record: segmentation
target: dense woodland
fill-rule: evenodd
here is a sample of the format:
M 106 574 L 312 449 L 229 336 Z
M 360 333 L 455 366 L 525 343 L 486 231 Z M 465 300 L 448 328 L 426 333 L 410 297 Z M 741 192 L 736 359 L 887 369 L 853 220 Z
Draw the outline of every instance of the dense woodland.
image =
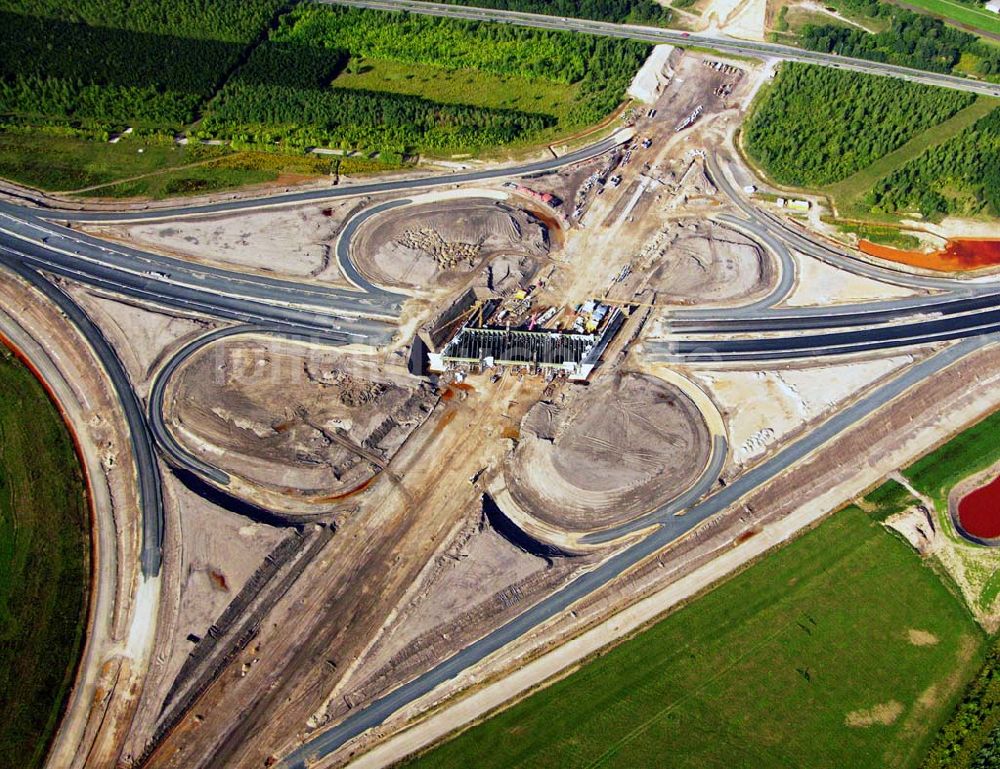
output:
M 795 186 L 820 186 L 842 180 L 899 147 L 918 133 L 945 120 L 973 101 L 975 97 L 964 93 L 885 78 L 803 64 L 786 63 L 745 126 L 745 145 L 750 155 L 778 183 Z
M 231 139 L 244 144 L 305 146 L 324 145 L 384 151 L 395 155 L 425 149 L 470 150 L 525 141 L 556 124 L 554 117 L 519 110 L 436 103 L 430 99 L 378 91 L 340 89 L 333 81 L 352 58 L 380 59 L 578 85 L 582 98 L 568 121 L 576 126 L 598 121 L 617 106 L 628 83 L 648 52 L 649 45 L 588 36 L 391 13 L 301 5 L 279 17 L 284 5 L 278 0 L 183 0 L 166 4 L 157 0 L 0 0 L 0 123 L 10 126 L 66 126 L 98 137 L 127 126 L 170 134 L 196 123 L 198 137 Z M 644 2 L 619 0 L 593 3 L 594 13 L 630 13 Z
M 0 112 L 6 122 L 61 123 L 106 129 L 134 125 L 176 130 L 194 119 L 200 107 L 238 64 L 250 44 L 262 35 L 280 4 L 274 0 L 212 0 L 163 3 L 153 0 L 86 0 L 74 3 L 58 0 L 0 0 Z
M 176 37 L 246 43 L 257 39 L 278 11 L 286 4 L 284 0 L 0 0 L 0 11 L 19 14 L 23 16 L 62 21 L 104 28 L 164 34 Z
M 253 143 L 283 142 L 296 146 L 324 145 L 392 151 L 473 149 L 516 143 L 556 124 L 550 116 L 515 110 L 439 104 L 428 99 L 383 92 L 338 88 L 334 80 L 349 59 L 388 60 L 566 83 L 580 83 L 583 97 L 572 119 L 581 124 L 597 121 L 613 109 L 650 48 L 643 44 L 593 37 L 403 14 L 301 5 L 285 16 L 267 42 L 260 46 L 209 106 L 200 134 Z
M 1000 107 L 958 135 L 944 143 L 925 152 L 881 181 L 869 195 L 866 202 L 875 212 L 918 211 L 929 218 L 943 214 L 973 215 L 983 212 L 1000 217 Z
M 650 51 L 649 44 L 593 36 L 397 13 L 391 14 L 357 9 L 299 6 L 283 18 L 272 40 L 281 42 L 340 49 L 369 58 L 426 64 L 442 67 L 475 69 L 498 75 L 513 75 L 565 83 L 581 83 L 584 100 L 579 106 L 578 122 L 595 122 L 615 108 L 632 78 Z
M 946 73 L 953 72 L 964 53 L 973 56 L 977 62 L 975 68 L 982 75 L 1000 74 L 1000 48 L 982 43 L 976 36 L 948 26 L 938 19 L 873 0 L 839 0 L 846 10 L 873 18 L 887 18 L 892 19 L 887 30 L 873 34 L 859 29 L 830 24 L 806 26 L 802 34 L 802 44 L 812 50 Z
M 458 5 L 467 5 L 505 10 L 546 14 L 550 15 L 583 18 L 601 21 L 639 23 L 665 25 L 672 19 L 670 11 L 652 0 L 442 0 L 448 3 Z

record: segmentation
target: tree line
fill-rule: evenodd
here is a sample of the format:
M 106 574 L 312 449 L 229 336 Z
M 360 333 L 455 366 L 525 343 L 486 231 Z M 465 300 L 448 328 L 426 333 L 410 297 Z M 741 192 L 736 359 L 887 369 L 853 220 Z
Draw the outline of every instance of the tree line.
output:
M 745 145 L 750 155 L 778 183 L 794 186 L 821 186 L 842 180 L 896 149 L 918 133 L 945 120 L 973 102 L 976 97 L 965 93 L 886 78 L 798 63 L 786 63 L 745 125 Z
M 668 25 L 672 15 L 670 11 L 652 0 L 444 0 L 447 4 L 468 5 L 504 10 L 535 13 L 557 16 L 573 17 L 612 22 L 663 25 Z
M 984 75 L 1000 73 L 1000 48 L 987 45 L 974 35 L 949 26 L 939 19 L 882 3 L 877 0 L 841 0 L 848 9 L 875 18 L 891 18 L 889 29 L 876 33 L 832 24 L 807 25 L 802 32 L 802 43 L 808 49 L 944 73 L 952 73 L 965 53 L 975 57 L 977 73 Z
M 866 198 L 867 205 L 875 212 L 919 211 L 924 217 L 934 217 L 944 214 L 971 215 L 986 212 L 1000 217 L 1000 108 L 997 108 L 955 137 L 924 152 L 879 182 Z
M 631 79 L 649 53 L 651 46 L 643 43 L 572 33 L 398 13 L 300 5 L 282 18 L 271 40 L 341 50 L 368 58 L 430 65 L 454 69 L 467 68 L 502 76 L 515 76 L 567 84 L 580 83 L 583 97 L 577 116 L 581 122 L 596 122 L 619 103 Z
M 526 111 L 436 103 L 430 99 L 371 90 L 347 90 L 333 82 L 352 56 L 420 64 L 577 85 L 581 97 L 569 118 L 575 125 L 596 122 L 617 106 L 629 82 L 651 48 L 648 44 L 584 35 L 404 14 L 300 4 L 285 12 L 282 0 L 77 0 L 0 0 L 0 122 L 9 125 L 50 125 L 73 127 L 95 137 L 129 126 L 144 130 L 181 131 L 199 118 L 197 135 L 272 146 L 276 141 L 290 146 L 324 145 L 374 149 L 394 154 L 425 149 L 473 149 L 522 141 L 555 125 L 555 118 Z M 631 12 L 644 4 L 636 0 L 592 0 L 593 13 Z

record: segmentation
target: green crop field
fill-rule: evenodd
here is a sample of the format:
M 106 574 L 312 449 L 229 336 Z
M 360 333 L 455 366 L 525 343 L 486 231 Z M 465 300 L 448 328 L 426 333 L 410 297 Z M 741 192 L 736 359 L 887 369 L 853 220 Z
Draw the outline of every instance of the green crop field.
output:
M 5 352 L 0 353 L 0 766 L 30 769 L 41 766 L 72 682 L 82 643 L 88 580 L 88 517 L 80 468 L 64 422 L 31 372 Z
M 568 676 L 407 764 L 414 769 L 475 769 L 631 767 L 767 767 L 854 768 L 916 766 L 984 656 L 985 638 L 966 610 L 911 549 L 858 508 L 849 507 L 789 545 Z
M 947 498 L 950 491 L 958 482 L 1000 461 L 1000 442 L 997 437 L 1000 426 L 1000 410 L 962 432 L 940 447 L 902 471 L 913 487 L 930 498 L 940 512 L 948 509 Z

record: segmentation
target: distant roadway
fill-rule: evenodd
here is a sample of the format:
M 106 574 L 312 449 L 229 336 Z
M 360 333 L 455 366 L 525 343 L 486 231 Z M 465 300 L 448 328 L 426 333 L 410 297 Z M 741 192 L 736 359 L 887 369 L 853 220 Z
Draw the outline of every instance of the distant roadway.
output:
M 872 74 L 890 76 L 909 81 L 1000 97 L 1000 84 L 993 84 L 956 76 L 935 73 L 884 63 L 812 51 L 780 44 L 739 40 L 719 34 L 690 33 L 679 30 L 501 10 L 423 2 L 419 0 L 313 0 L 318 2 L 379 10 L 400 11 L 445 17 L 494 22 L 631 39 L 652 43 L 709 48 L 726 53 L 759 58 L 770 58 L 809 63 Z

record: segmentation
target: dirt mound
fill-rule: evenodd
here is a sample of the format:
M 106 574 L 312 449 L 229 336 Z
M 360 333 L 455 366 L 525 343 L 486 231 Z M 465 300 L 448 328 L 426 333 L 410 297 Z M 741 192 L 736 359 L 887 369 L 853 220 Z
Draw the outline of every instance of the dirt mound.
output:
M 653 273 L 650 283 L 666 301 L 684 303 L 720 302 L 749 297 L 760 293 L 775 280 L 777 272 L 764 248 L 746 236 L 711 221 L 686 220 L 670 224 L 647 242 L 641 253 L 641 269 Z
M 376 217 L 360 229 L 353 240 L 351 257 L 358 270 L 375 284 L 412 288 L 425 288 L 450 285 L 461 280 L 486 260 L 501 253 L 543 257 L 549 250 L 548 230 L 545 225 L 526 212 L 486 199 L 444 201 L 390 210 Z
M 219 342 L 197 352 L 175 375 L 168 392 L 164 410 L 167 424 L 185 448 L 228 472 L 264 486 L 291 493 L 333 494 L 365 484 L 387 463 L 412 430 L 424 420 L 435 398 L 428 390 L 371 363 L 330 350 L 319 350 L 284 341 L 257 341 L 244 339 Z
M 557 527 L 573 530 L 588 530 L 622 523 L 667 502 L 689 487 L 698 478 L 708 459 L 711 441 L 706 423 L 696 406 L 679 389 L 649 375 L 626 374 L 606 377 L 590 388 L 569 390 L 558 402 L 541 402 L 532 408 L 521 423 L 521 439 L 506 468 L 507 485 L 516 503 L 539 519 Z

